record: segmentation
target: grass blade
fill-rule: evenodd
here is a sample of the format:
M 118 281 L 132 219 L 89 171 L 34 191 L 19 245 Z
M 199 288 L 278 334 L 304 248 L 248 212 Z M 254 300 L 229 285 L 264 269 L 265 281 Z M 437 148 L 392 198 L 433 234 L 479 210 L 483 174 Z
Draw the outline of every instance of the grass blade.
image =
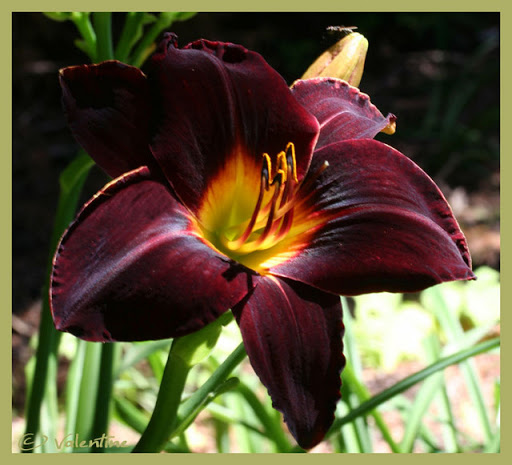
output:
M 84 362 L 85 361 L 86 341 L 76 339 L 76 347 L 75 356 L 72 362 L 68 373 L 66 385 L 66 401 L 65 399 L 66 411 L 65 436 L 74 434 L 77 430 L 77 420 L 80 392 L 80 388 L 82 379 Z M 72 447 L 66 447 L 62 451 L 72 452 Z
M 119 356 L 120 345 L 113 343 L 104 343 L 101 348 L 101 357 L 97 395 L 95 406 L 95 410 L 94 421 L 92 427 L 92 438 L 96 438 L 100 437 L 104 434 L 108 435 L 109 423 L 111 407 L 111 396 L 115 379 L 113 374 L 114 372 L 114 366 Z M 92 452 L 104 452 L 105 447 L 95 447 L 92 448 Z
M 163 340 L 140 343 L 134 343 L 130 345 L 120 364 L 116 373 L 116 377 L 120 376 L 122 372 L 143 360 L 144 360 L 154 353 L 163 350 L 168 351 L 172 342 L 171 338 Z
M 76 419 L 76 433 L 87 440 L 92 439 L 92 430 L 95 412 L 95 405 L 97 397 L 99 375 L 101 359 L 101 353 L 102 345 L 97 343 L 89 342 L 85 342 L 85 352 L 82 377 L 80 387 L 80 393 L 78 399 L 78 407 Z
M 284 432 L 281 426 L 280 417 L 270 415 L 266 408 L 253 391 L 244 383 L 240 383 L 237 389 L 238 392 L 245 400 L 252 409 L 254 413 L 263 427 L 268 437 L 274 442 L 275 452 L 284 452 L 290 450 L 291 445 Z
M 400 446 L 403 453 L 412 453 L 415 441 L 419 435 L 423 422 L 423 418 L 429 407 L 444 382 L 443 372 L 438 372 L 426 379 L 417 394 L 410 410 L 407 415 L 407 421 L 403 437 Z M 432 348 L 427 347 L 429 359 L 435 359 Z M 432 344 L 431 339 L 436 337 L 432 334 L 427 343 L 428 345 Z
M 349 386 L 352 393 L 356 396 L 358 400 L 357 404 L 367 401 L 371 396 L 366 387 L 358 380 L 362 379 L 362 363 L 352 329 L 353 321 L 351 314 L 348 310 L 349 306 L 347 299 L 342 296 L 342 303 L 344 310 L 345 337 L 344 339 L 346 355 L 349 361 L 342 374 L 343 382 Z M 371 413 L 382 436 L 393 452 L 400 452 L 400 448 L 393 439 L 389 430 L 386 424 L 377 410 L 373 410 Z M 351 406 L 353 409 L 356 405 L 356 400 L 352 397 Z M 371 441 L 368 441 L 366 448 L 371 450 Z
M 47 297 L 49 292 L 49 277 L 52 269 L 53 253 L 62 234 L 72 220 L 74 215 L 82 188 L 88 174 L 95 162 L 82 150 L 61 174 L 59 179 L 60 189 L 58 205 L 51 239 L 50 254 L 47 266 L 47 278 L 43 293 L 41 315 L 34 373 L 27 400 L 26 409 L 26 425 L 25 434 L 35 436 L 39 431 L 41 407 L 45 394 L 46 383 L 56 383 L 56 378 L 48 379 L 48 366 L 50 358 L 55 358 L 56 364 L 60 335 L 54 327 L 49 307 L 49 301 Z M 23 452 L 31 452 L 29 449 Z
M 442 328 L 451 343 L 464 338 L 464 332 L 458 320 L 439 289 L 434 287 L 424 292 L 424 297 L 431 300 L 432 304 L 429 306 L 435 314 Z M 469 394 L 473 405 L 479 417 L 481 426 L 487 443 L 492 440 L 493 435 L 489 417 L 486 409 L 482 392 L 480 388 L 480 383 L 479 378 L 476 372 L 476 367 L 471 359 L 461 364 L 461 370 L 465 379 Z
M 369 412 L 388 400 L 394 397 L 439 371 L 444 369 L 449 366 L 462 362 L 472 357 L 492 350 L 499 347 L 500 343 L 499 337 L 483 342 L 475 346 L 460 351 L 456 353 L 441 359 L 435 363 L 405 378 L 389 388 L 374 396 L 353 410 L 348 414 L 342 418 L 336 419 L 326 436 L 333 434 L 343 425 L 349 423 L 359 416 L 369 414 Z

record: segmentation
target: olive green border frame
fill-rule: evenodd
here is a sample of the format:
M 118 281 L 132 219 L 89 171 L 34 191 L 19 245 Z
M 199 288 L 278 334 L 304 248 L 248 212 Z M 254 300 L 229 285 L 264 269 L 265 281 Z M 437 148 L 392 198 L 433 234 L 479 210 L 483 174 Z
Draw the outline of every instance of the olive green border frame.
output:
M 198 11 L 202 12 L 227 11 L 305 11 L 317 12 L 366 11 L 370 12 L 397 11 L 475 12 L 482 11 L 500 12 L 501 26 L 501 167 L 505 180 L 501 185 L 502 204 L 501 211 L 501 229 L 507 239 L 509 222 L 506 206 L 510 200 L 511 186 L 507 187 L 510 171 L 512 120 L 508 106 L 511 102 L 510 82 L 512 82 L 511 65 L 511 43 L 512 27 L 510 16 L 512 3 L 508 0 L 488 0 L 484 2 L 473 0 L 431 0 L 427 2 L 398 1 L 386 2 L 371 0 L 356 3 L 337 0 L 260 0 L 249 3 L 231 0 L 219 2 L 200 0 L 177 0 L 136 2 L 132 0 L 95 0 L 75 2 L 56 0 L 41 2 L 30 0 L 4 0 L 0 8 L 0 29 L 2 49 L 3 72 L 1 76 L 1 116 L 2 153 L 0 160 L 0 300 L 2 306 L 0 327 L 4 333 L 0 339 L 0 364 L 8 373 L 1 386 L 0 454 L 9 462 L 67 463 L 75 461 L 85 463 L 93 458 L 90 454 L 40 454 L 34 455 L 12 454 L 11 449 L 11 340 L 10 335 L 11 321 L 12 259 L 11 248 L 12 226 L 12 126 L 11 122 L 12 88 L 12 29 L 11 16 L 13 12 L 32 11 L 123 11 L 136 10 L 159 11 Z M 510 428 L 507 420 L 508 403 L 505 399 L 502 416 L 502 452 L 498 454 L 420 454 L 408 455 L 384 454 L 353 455 L 327 454 L 291 454 L 284 457 L 270 454 L 206 454 L 152 454 L 147 457 L 125 454 L 97 454 L 93 459 L 110 463 L 125 463 L 142 460 L 163 460 L 167 463 L 215 464 L 258 463 L 262 460 L 278 463 L 283 460 L 293 461 L 297 464 L 316 462 L 327 463 L 363 463 L 376 460 L 388 463 L 401 463 L 431 461 L 439 461 L 455 465 L 484 461 L 510 463 L 510 446 L 506 438 Z M 508 248 L 506 239 L 502 245 L 501 280 L 508 280 Z M 506 308 L 511 299 L 507 285 L 502 287 L 502 307 Z M 505 368 L 501 376 L 503 392 L 507 392 L 510 375 Z M 509 316 L 506 311 L 502 313 L 502 331 L 507 332 Z M 505 336 L 502 340 L 502 350 L 509 354 L 509 349 Z

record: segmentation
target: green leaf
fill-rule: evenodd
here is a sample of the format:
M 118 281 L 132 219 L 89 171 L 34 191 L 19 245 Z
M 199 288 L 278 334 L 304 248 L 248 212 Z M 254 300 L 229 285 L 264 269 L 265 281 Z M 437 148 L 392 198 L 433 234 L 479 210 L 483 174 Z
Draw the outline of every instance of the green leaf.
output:
M 95 12 L 93 14 L 94 28 L 96 32 L 96 60 L 99 62 L 114 59 L 113 43 L 112 38 L 112 22 L 111 18 L 112 14 L 111 12 Z
M 152 341 L 148 342 L 134 343 L 130 344 L 118 368 L 117 377 L 124 371 L 139 362 L 145 359 L 154 353 L 165 349 L 169 350 L 172 340 L 173 339 L 166 339 L 164 340 Z
M 343 425 L 349 423 L 359 416 L 369 414 L 371 410 L 401 393 L 435 373 L 451 365 L 460 363 L 478 354 L 488 352 L 500 346 L 500 338 L 495 338 L 466 349 L 441 359 L 435 363 L 405 378 L 389 388 L 374 396 L 360 405 L 343 418 L 336 419 L 327 434 L 328 436 L 334 433 Z
M 101 353 L 102 345 L 98 343 L 86 342 L 84 361 L 82 369 L 82 377 L 80 385 L 80 393 L 78 399 L 78 409 L 76 419 L 76 433 L 78 433 L 87 440 L 91 437 L 95 413 L 95 409 L 90 407 L 95 405 L 97 397 L 99 376 L 101 360 Z
M 423 418 L 434 398 L 443 384 L 444 381 L 443 372 L 438 372 L 426 379 L 416 395 L 411 409 L 406 413 L 407 421 L 405 427 L 405 431 L 400 445 L 403 453 L 412 453 L 415 440 L 418 436 L 422 426 Z M 431 359 L 434 359 L 435 343 L 435 337 L 433 334 L 427 340 L 427 350 Z
M 123 422 L 134 430 L 139 433 L 143 433 L 146 428 L 149 421 L 149 416 L 145 415 L 141 410 L 137 408 L 129 401 L 123 397 L 117 396 L 114 401 L 115 410 L 118 416 Z
M 237 389 L 237 391 L 245 400 L 252 409 L 254 413 L 262 425 L 268 437 L 273 441 L 275 448 L 275 452 L 287 452 L 290 448 L 290 444 L 281 426 L 281 421 L 280 417 L 271 415 L 265 406 L 250 387 L 244 383 L 240 383 Z
M 193 17 L 198 13 L 195 12 L 179 12 L 175 14 L 174 20 L 177 21 L 185 21 Z
M 41 321 L 39 329 L 38 342 L 33 380 L 28 390 L 26 413 L 26 426 L 25 433 L 35 435 L 39 432 L 41 407 L 45 401 L 47 383 L 56 383 L 56 378 L 48 379 L 49 369 L 53 359 L 57 359 L 57 353 L 60 340 L 60 335 L 54 327 L 49 307 L 49 300 L 45 297 L 42 302 Z M 51 239 L 50 254 L 47 265 L 47 277 L 42 295 L 47 296 L 49 291 L 49 279 L 52 268 L 53 254 L 60 238 L 74 216 L 81 191 L 88 173 L 94 162 L 82 151 L 64 171 L 59 179 L 60 185 L 60 191 L 58 205 Z
M 104 343 L 101 348 L 101 360 L 100 364 L 98 386 L 94 412 L 94 418 L 92 428 L 92 438 L 100 437 L 104 434 L 108 434 L 110 418 L 111 404 L 111 397 L 115 379 L 114 368 L 118 363 L 120 346 L 114 343 Z M 108 447 L 102 446 L 93 446 L 92 452 L 105 452 Z
M 442 287 L 434 287 L 424 291 L 425 297 L 431 299 L 432 303 L 431 309 L 436 316 L 441 326 L 449 341 L 454 343 L 464 337 L 464 332 L 461 326 L 459 319 L 452 310 L 450 301 L 445 298 L 442 291 Z M 478 415 L 487 442 L 492 436 L 492 430 L 486 408 L 482 392 L 480 388 L 481 383 L 475 366 L 472 359 L 461 364 L 461 369 L 474 407 Z
M 497 324 L 500 319 L 500 275 L 498 271 L 488 267 L 481 267 L 474 271 L 478 278 L 476 281 L 469 283 L 471 285 L 465 286 L 465 305 L 463 313 L 470 317 L 475 327 Z
M 94 165 L 95 163 L 85 151 L 81 151 L 75 158 L 65 169 L 61 174 L 59 178 L 59 182 L 61 190 L 63 196 L 73 195 L 75 197 L 79 196 L 75 192 L 84 182 L 90 170 Z
M 83 369 L 85 357 L 86 341 L 80 340 L 74 337 L 75 343 L 75 354 L 70 366 L 66 382 L 66 392 L 65 403 L 66 413 L 65 436 L 76 433 L 77 429 L 77 419 L 80 391 L 80 387 L 83 373 Z M 72 448 L 71 446 L 67 452 L 72 452 Z

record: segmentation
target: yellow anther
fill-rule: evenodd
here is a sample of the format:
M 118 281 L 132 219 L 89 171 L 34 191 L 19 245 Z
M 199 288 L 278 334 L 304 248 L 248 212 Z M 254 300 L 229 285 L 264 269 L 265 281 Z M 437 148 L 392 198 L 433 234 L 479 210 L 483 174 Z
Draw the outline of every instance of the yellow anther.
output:
M 284 150 L 278 153 L 275 158 L 275 168 L 272 167 L 272 160 L 268 153 L 262 153 L 262 163 L 259 194 L 254 209 L 250 218 L 229 229 L 229 233 L 221 235 L 220 240 L 224 249 L 242 255 L 246 255 L 259 250 L 264 250 L 274 246 L 290 231 L 294 218 L 293 209 L 296 202 L 294 195 L 298 187 L 295 150 L 294 144 L 289 142 Z M 271 196 L 267 195 L 272 186 Z
M 286 155 L 291 157 L 291 161 L 293 178 L 295 182 L 298 182 L 296 167 L 296 163 L 295 148 L 293 143 L 289 142 L 287 145 L 286 150 Z M 288 160 L 287 163 L 291 163 Z
M 285 173 L 283 176 L 283 182 L 286 182 L 287 179 L 288 167 L 286 156 L 286 152 L 282 151 L 277 155 L 277 162 L 276 167 L 277 165 L 278 172 L 281 171 Z
M 270 157 L 267 153 L 263 153 L 263 160 L 262 175 L 265 176 L 266 182 L 266 187 L 265 187 L 268 191 L 269 184 L 269 180 L 272 179 L 271 172 L 271 161 Z

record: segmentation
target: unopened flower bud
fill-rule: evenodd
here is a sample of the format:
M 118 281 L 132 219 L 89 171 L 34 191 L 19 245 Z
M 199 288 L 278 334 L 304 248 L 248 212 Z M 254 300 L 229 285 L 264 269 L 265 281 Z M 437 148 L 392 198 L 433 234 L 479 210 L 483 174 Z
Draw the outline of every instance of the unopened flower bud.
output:
M 327 50 L 315 60 L 302 77 L 302 79 L 307 79 L 315 77 L 333 77 L 345 80 L 354 87 L 358 87 L 362 77 L 365 59 L 368 48 L 368 40 L 360 33 L 353 32 L 347 35 Z

